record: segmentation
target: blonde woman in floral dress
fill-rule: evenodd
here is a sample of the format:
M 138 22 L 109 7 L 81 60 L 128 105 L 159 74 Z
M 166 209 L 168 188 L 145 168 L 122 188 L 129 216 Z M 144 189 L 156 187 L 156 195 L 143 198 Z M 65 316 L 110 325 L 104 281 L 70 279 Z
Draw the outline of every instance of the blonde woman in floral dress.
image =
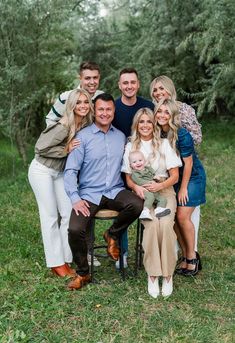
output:
M 152 99 L 154 104 L 156 105 L 163 99 L 170 99 L 176 102 L 179 112 L 179 118 L 181 127 L 182 127 L 188 130 L 192 137 L 195 145 L 199 145 L 202 141 L 202 137 L 201 126 L 198 121 L 196 115 L 195 111 L 192 106 L 177 100 L 177 95 L 175 87 L 173 82 L 168 76 L 162 75 L 157 77 L 151 82 L 150 87 L 150 95 Z M 200 206 L 196 206 L 191 218 L 194 224 L 195 230 L 195 251 L 198 251 L 198 234 L 200 222 Z

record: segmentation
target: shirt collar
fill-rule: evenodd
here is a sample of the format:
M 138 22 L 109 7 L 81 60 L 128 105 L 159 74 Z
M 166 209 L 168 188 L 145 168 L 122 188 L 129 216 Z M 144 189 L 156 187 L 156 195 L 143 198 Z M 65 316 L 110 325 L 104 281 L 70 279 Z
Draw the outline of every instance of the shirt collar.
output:
M 93 133 L 102 132 L 104 133 L 101 129 L 97 127 L 95 123 L 93 123 L 91 127 L 92 129 L 92 131 Z M 111 125 L 108 131 L 106 132 L 112 131 L 116 130 L 115 129 L 113 125 L 111 123 Z

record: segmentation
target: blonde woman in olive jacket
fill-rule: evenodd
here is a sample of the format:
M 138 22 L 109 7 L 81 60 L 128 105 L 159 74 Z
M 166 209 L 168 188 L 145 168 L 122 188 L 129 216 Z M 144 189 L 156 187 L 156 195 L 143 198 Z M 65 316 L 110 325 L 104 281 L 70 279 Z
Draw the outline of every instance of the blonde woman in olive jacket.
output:
M 77 146 L 80 145 L 78 141 L 74 139 L 76 132 L 86 126 L 91 124 L 93 120 L 93 106 L 89 95 L 85 90 L 79 89 L 75 89 L 70 94 L 66 104 L 65 114 L 61 120 L 47 127 L 41 134 L 35 146 L 35 157 L 30 165 L 28 175 L 29 181 L 35 195 L 38 206 L 41 226 L 42 237 L 47 267 L 52 269 L 53 273 L 59 276 L 73 276 L 76 272 L 71 269 L 69 265 L 72 261 L 72 256 L 68 241 L 68 227 L 72 207 L 70 201 L 65 192 L 63 178 L 63 171 L 66 160 L 67 154 Z M 58 221 L 58 212 L 60 217 Z

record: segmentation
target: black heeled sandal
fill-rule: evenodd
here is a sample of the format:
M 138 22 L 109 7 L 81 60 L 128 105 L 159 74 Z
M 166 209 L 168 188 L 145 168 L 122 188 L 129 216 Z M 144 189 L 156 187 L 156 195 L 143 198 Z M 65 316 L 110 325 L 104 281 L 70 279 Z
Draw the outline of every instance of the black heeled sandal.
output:
M 184 270 L 187 268 L 185 268 L 180 267 L 180 264 L 183 262 L 187 262 L 187 261 L 186 257 L 182 256 L 179 261 L 178 267 L 176 267 L 175 272 L 175 274 L 182 275 Z
M 198 273 L 199 269 L 199 259 L 196 258 L 192 259 L 188 259 L 186 258 L 187 265 L 188 264 L 195 265 L 195 268 L 193 270 L 187 269 L 187 268 L 183 270 L 182 274 L 185 276 L 194 276 Z
M 199 262 L 198 265 L 198 269 L 199 271 L 202 270 L 202 265 L 199 253 L 196 251 L 196 258 L 197 258 Z

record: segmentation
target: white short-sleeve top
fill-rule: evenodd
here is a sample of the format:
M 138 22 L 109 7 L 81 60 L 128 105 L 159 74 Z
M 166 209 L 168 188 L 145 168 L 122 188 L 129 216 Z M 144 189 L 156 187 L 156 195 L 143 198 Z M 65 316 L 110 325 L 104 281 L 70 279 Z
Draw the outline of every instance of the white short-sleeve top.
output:
M 166 139 L 162 139 L 161 146 L 160 144 L 159 150 L 156 154 L 153 160 L 153 148 L 151 140 L 147 141 L 141 140 L 140 150 L 144 155 L 148 163 L 156 172 L 156 176 L 167 177 L 169 176 L 168 171 L 169 169 L 182 166 L 181 159 L 177 155 L 173 148 L 171 147 L 169 141 Z M 125 152 L 123 157 L 122 172 L 129 174 L 132 173 L 129 162 L 129 153 L 133 150 L 131 142 L 128 142 L 125 148 Z

